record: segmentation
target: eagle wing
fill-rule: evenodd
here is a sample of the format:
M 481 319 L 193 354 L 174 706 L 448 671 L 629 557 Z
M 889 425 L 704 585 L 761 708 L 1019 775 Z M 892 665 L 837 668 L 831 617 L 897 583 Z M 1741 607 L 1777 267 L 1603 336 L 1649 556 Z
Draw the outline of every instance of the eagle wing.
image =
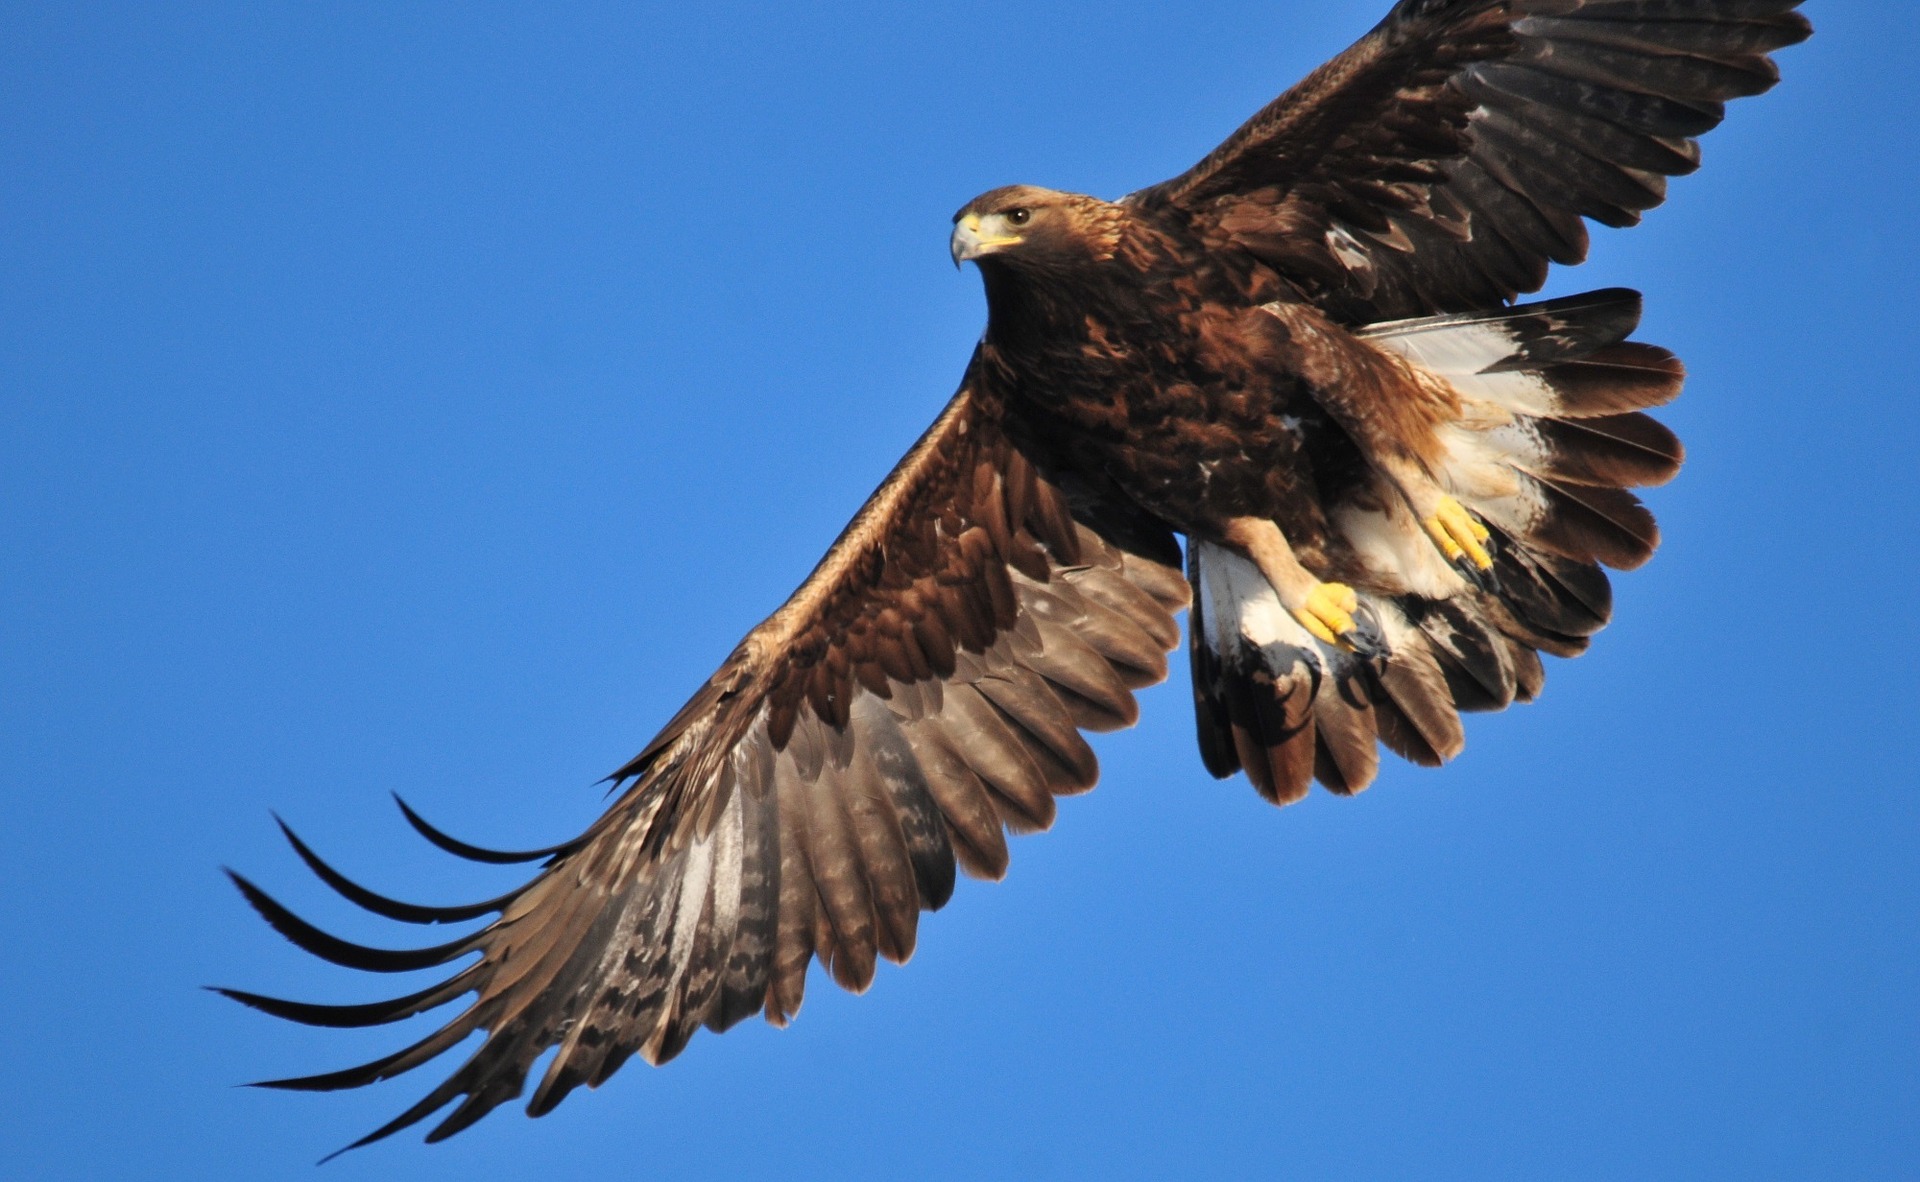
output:
M 480 861 L 545 861 L 532 881 L 504 897 L 468 907 L 427 908 L 389 900 L 347 880 L 288 832 L 306 863 L 347 898 L 385 917 L 427 924 L 495 915 L 477 933 L 428 949 L 399 952 L 352 945 L 310 926 L 238 875 L 235 881 L 264 918 L 296 944 L 333 963 L 380 973 L 442 966 L 479 955 L 442 983 L 402 998 L 364 1005 L 320 1006 L 223 990 L 265 1012 L 308 1024 L 353 1028 L 394 1022 L 472 994 L 471 1003 L 437 1031 L 393 1055 L 349 1069 L 264 1085 L 309 1091 L 357 1087 L 416 1068 L 482 1030 L 485 1042 L 422 1100 L 356 1145 L 391 1135 L 460 1100 L 428 1140 L 446 1138 L 522 1092 L 534 1060 L 558 1047 L 528 1106 L 542 1115 L 580 1084 L 599 1085 L 636 1051 L 655 1065 L 674 1057 L 701 1025 L 720 1031 L 758 1010 L 779 1026 L 798 1012 L 809 962 L 816 957 L 846 989 L 865 990 L 880 955 L 900 963 L 914 950 L 918 912 L 945 904 L 957 869 L 998 879 L 1009 858 L 1003 832 L 1047 829 L 1057 795 L 1090 789 L 1098 769 L 1080 730 L 1119 729 L 1137 718 L 1132 690 L 1163 680 L 1189 593 L 1175 539 L 1108 488 L 1060 475 L 1033 441 L 1014 439 L 974 368 L 947 409 L 881 486 L 793 598 L 751 634 L 651 743 L 611 778 L 623 789 L 612 807 L 574 842 L 524 854 L 495 854 L 449 839 L 408 811 L 408 819 L 438 846 Z
M 1812 31 L 1796 0 L 1402 0 L 1371 33 L 1259 112 L 1192 170 L 1129 197 L 1140 206 L 1183 211 L 1210 244 L 1247 250 L 1301 284 L 1324 309 L 1350 323 L 1486 308 L 1543 286 L 1550 262 L 1578 264 L 1588 253 L 1585 219 L 1626 227 L 1665 198 L 1666 179 L 1699 167 L 1697 137 L 1720 123 L 1728 99 L 1764 92 L 1780 77 L 1767 53 L 1804 40 Z

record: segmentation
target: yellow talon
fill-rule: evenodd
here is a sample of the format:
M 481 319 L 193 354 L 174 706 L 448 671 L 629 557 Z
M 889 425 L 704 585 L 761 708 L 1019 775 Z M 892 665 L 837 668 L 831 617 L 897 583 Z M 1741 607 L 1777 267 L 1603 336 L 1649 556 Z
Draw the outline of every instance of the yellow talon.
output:
M 1342 637 L 1354 631 L 1355 625 L 1354 613 L 1359 607 L 1358 597 L 1352 588 L 1343 583 L 1317 583 L 1302 608 L 1294 613 L 1302 625 L 1317 638 L 1328 644 L 1343 644 Z
M 1421 523 L 1445 556 L 1452 562 L 1466 556 L 1478 570 L 1490 570 L 1493 565 L 1492 557 L 1484 545 L 1491 537 L 1490 531 L 1478 521 L 1456 500 L 1450 496 L 1442 498 L 1433 516 Z

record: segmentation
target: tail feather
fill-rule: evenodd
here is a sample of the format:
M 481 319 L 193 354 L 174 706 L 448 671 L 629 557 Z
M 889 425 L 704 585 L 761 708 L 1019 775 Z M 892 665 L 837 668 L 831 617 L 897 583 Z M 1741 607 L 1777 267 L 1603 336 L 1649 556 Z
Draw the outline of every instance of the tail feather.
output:
M 1392 753 L 1409 762 L 1421 767 L 1440 767 L 1444 762 L 1444 756 L 1429 743 L 1418 727 L 1393 700 L 1389 699 L 1377 704 L 1375 714 L 1381 743 Z
M 1491 629 L 1471 607 L 1448 600 L 1417 600 L 1408 606 L 1419 613 L 1416 620 L 1444 674 L 1454 703 L 1460 711 L 1487 712 L 1502 710 L 1512 703 L 1518 692 L 1518 681 L 1509 645 L 1501 635 Z
M 1528 370 L 1569 358 L 1584 357 L 1626 340 L 1641 320 L 1642 301 L 1639 293 L 1628 289 L 1605 289 L 1571 297 L 1521 306 L 1380 323 L 1366 327 L 1362 336 L 1396 342 L 1396 350 L 1430 371 L 1446 375 Z
M 1379 769 L 1378 728 L 1374 707 L 1379 694 L 1370 668 L 1358 658 L 1336 653 L 1330 659 L 1330 674 L 1322 683 L 1314 703 L 1317 726 L 1314 777 L 1336 794 L 1352 795 L 1371 785 Z
M 1289 804 L 1305 796 L 1311 777 L 1317 740 L 1312 707 L 1315 675 L 1299 660 L 1284 678 L 1269 678 L 1256 673 L 1243 684 L 1248 692 L 1235 694 L 1230 701 L 1236 753 L 1258 790 L 1274 804 Z
M 1461 712 L 1492 711 L 1537 698 L 1546 680 L 1541 655 L 1578 656 L 1612 616 L 1612 590 L 1603 566 L 1628 571 L 1645 563 L 1660 543 L 1658 525 L 1630 488 L 1660 485 L 1676 475 L 1685 452 L 1673 432 L 1641 412 L 1677 397 L 1685 370 L 1671 352 L 1627 339 L 1640 322 L 1641 302 L 1634 291 L 1610 290 L 1540 304 L 1369 326 L 1360 335 L 1445 381 L 1459 397 L 1461 417 L 1439 433 L 1446 453 L 1435 478 L 1490 528 L 1494 568 L 1473 580 L 1440 558 L 1408 511 L 1390 498 L 1364 497 L 1329 507 L 1328 518 L 1351 560 L 1345 569 L 1315 573 L 1352 584 L 1383 633 L 1385 655 L 1370 658 L 1315 639 L 1291 617 L 1251 563 L 1223 547 L 1195 539 L 1189 551 L 1189 576 L 1196 589 L 1192 634 L 1195 696 L 1203 759 L 1216 777 L 1244 768 L 1265 797 L 1283 804 L 1300 798 L 1313 778 L 1337 794 L 1357 793 L 1376 778 L 1381 745 L 1416 764 L 1438 765 L 1464 748 Z
M 1436 766 L 1456 756 L 1465 746 L 1464 732 L 1444 675 L 1425 634 L 1411 624 L 1396 603 L 1387 602 L 1379 610 L 1386 624 L 1391 655 L 1376 672 L 1393 710 L 1382 710 L 1382 736 L 1398 754 L 1424 766 Z M 1413 732 L 1401 738 L 1405 749 L 1388 737 L 1387 718 L 1397 712 Z
M 1561 418 L 1579 418 L 1622 413 L 1664 406 L 1678 396 L 1684 383 L 1685 368 L 1678 358 L 1664 348 L 1637 342 L 1622 342 L 1598 350 L 1582 358 L 1546 365 L 1538 371 L 1540 384 L 1553 392 L 1553 404 L 1538 411 L 1522 411 Z
M 1195 601 L 1195 686 L 1203 748 L 1210 770 L 1221 778 L 1243 768 L 1258 791 L 1274 803 L 1290 803 L 1304 795 L 1312 774 L 1316 741 L 1314 703 L 1326 669 L 1318 641 L 1283 608 L 1278 597 L 1251 562 L 1212 544 L 1195 543 L 1190 560 L 1200 592 Z
M 1500 584 L 1502 602 L 1521 621 L 1536 630 L 1582 641 L 1598 633 L 1612 618 L 1612 591 L 1609 577 L 1597 566 L 1575 562 L 1512 542 L 1504 542 L 1495 553 L 1495 572 Z
M 1533 520 L 1527 541 L 1578 563 L 1600 563 L 1619 570 L 1635 570 L 1649 560 L 1659 544 L 1658 525 L 1636 496 L 1624 489 L 1583 486 L 1540 478 L 1537 483 L 1544 495 L 1545 512 Z
M 1649 487 L 1665 484 L 1676 476 L 1684 458 L 1684 449 L 1677 437 L 1661 423 L 1639 412 L 1578 419 L 1543 420 L 1538 423 L 1542 443 L 1549 457 L 1549 469 L 1537 474 L 1579 485 L 1614 488 Z
M 1213 635 L 1205 596 L 1196 593 L 1191 600 L 1188 623 L 1190 632 L 1190 679 L 1194 699 L 1197 742 L 1204 766 L 1214 778 L 1225 779 L 1238 770 L 1239 760 L 1232 741 L 1230 716 L 1223 697 L 1210 689 L 1221 679 L 1221 667 L 1227 654 L 1217 649 L 1210 639 Z M 1196 542 L 1187 548 L 1187 573 L 1190 585 L 1198 592 L 1201 585 L 1199 554 L 1200 544 Z
M 1545 669 L 1538 650 L 1510 636 L 1503 635 L 1501 639 L 1506 645 L 1515 675 L 1515 701 L 1524 704 L 1536 701 L 1545 686 Z
M 1465 740 L 1443 670 L 1426 637 L 1389 598 L 1364 594 L 1363 605 L 1380 623 L 1387 657 L 1372 660 L 1312 636 L 1287 610 L 1250 561 L 1215 543 L 1195 541 L 1190 552 L 1197 588 L 1193 642 L 1196 705 L 1203 755 L 1211 772 L 1220 778 L 1242 769 L 1264 797 L 1282 805 L 1302 798 L 1315 778 L 1336 792 L 1351 794 L 1367 787 L 1378 772 L 1377 742 L 1415 762 L 1434 766 L 1458 753 Z

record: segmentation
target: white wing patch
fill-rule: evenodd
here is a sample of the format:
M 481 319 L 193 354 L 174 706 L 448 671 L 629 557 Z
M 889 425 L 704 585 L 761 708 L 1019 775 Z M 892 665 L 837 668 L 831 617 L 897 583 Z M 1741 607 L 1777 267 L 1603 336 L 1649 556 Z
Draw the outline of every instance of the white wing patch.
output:
M 1418 320 L 1386 322 L 1367 326 L 1360 335 L 1431 371 L 1445 375 L 1477 374 L 1512 357 L 1520 343 L 1516 335 L 1499 322 L 1446 320 L 1438 322 L 1425 318 Z
M 1364 335 L 1372 342 L 1447 382 L 1461 399 L 1462 417 L 1437 431 L 1446 455 L 1437 478 L 1446 491 L 1513 536 L 1527 536 L 1549 510 L 1544 489 L 1530 476 L 1550 470 L 1553 453 L 1536 420 L 1560 413 L 1562 398 L 1543 373 L 1525 370 L 1485 371 L 1523 357 L 1524 342 L 1511 324 L 1495 319 L 1451 319 L 1396 322 L 1368 327 Z M 1436 563 L 1416 545 L 1403 544 L 1404 530 L 1391 530 L 1365 517 L 1377 515 L 1342 516 L 1341 525 L 1369 563 L 1402 573 L 1413 591 L 1436 599 L 1448 596 L 1461 584 L 1446 563 Z
M 1511 413 L 1550 418 L 1560 410 L 1560 400 L 1550 383 L 1536 372 L 1514 370 L 1486 372 L 1519 356 L 1523 341 L 1508 325 L 1498 321 L 1453 320 L 1443 321 L 1420 320 L 1388 323 L 1370 326 L 1361 334 L 1374 344 L 1442 377 L 1468 401 L 1489 403 Z

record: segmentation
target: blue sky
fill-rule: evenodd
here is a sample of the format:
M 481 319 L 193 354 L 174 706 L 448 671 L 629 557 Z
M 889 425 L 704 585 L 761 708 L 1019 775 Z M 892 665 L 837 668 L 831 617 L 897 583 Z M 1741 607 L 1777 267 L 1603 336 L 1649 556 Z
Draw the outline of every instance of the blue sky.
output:
M 391 1049 L 406 1032 L 309 1032 L 198 991 L 215 982 L 321 1000 L 367 998 L 380 985 L 310 961 L 259 924 L 218 874 L 230 862 L 318 921 L 377 944 L 400 936 L 327 896 L 279 842 L 276 808 L 342 868 L 382 890 L 436 901 L 487 896 L 513 880 L 436 855 L 403 828 L 390 790 L 472 841 L 524 847 L 569 837 L 598 811 L 597 778 L 632 754 L 753 623 L 782 599 L 951 391 L 984 315 L 978 280 L 946 259 L 947 216 L 975 192 L 1016 179 L 1113 196 L 1183 169 L 1258 106 L 1373 23 L 1387 0 L 1074 4 L 979 7 L 738 4 L 0 4 L 0 918 L 0 1145 L 18 1178 L 291 1179 L 425 1090 L 426 1075 L 331 1098 L 255 1092 L 231 1083 L 345 1065 Z M 1691 446 L 1688 470 L 1652 498 L 1668 540 L 1650 568 L 1619 580 L 1619 620 L 1587 659 L 1554 665 L 1542 704 L 1472 723 L 1466 757 L 1439 774 L 1395 765 L 1364 797 L 1277 810 L 1199 768 L 1183 676 L 1146 696 L 1142 726 L 1098 742 L 1105 780 L 1046 836 L 1020 840 L 1005 884 L 969 884 L 863 999 L 815 979 L 796 1027 L 705 1035 L 664 1071 L 637 1065 L 536 1123 L 509 1108 L 439 1148 L 403 1138 L 328 1165 L 326 1178 L 814 1177 L 1913 1177 L 1920 1165 L 1920 780 L 1914 771 L 1917 511 L 1913 268 L 1920 38 L 1905 2 L 1812 3 L 1821 36 L 1784 56 L 1787 85 L 1737 108 L 1672 202 L 1550 290 L 1635 285 L 1650 295 L 1643 337 L 1679 350 L 1695 378 L 1667 417 Z

